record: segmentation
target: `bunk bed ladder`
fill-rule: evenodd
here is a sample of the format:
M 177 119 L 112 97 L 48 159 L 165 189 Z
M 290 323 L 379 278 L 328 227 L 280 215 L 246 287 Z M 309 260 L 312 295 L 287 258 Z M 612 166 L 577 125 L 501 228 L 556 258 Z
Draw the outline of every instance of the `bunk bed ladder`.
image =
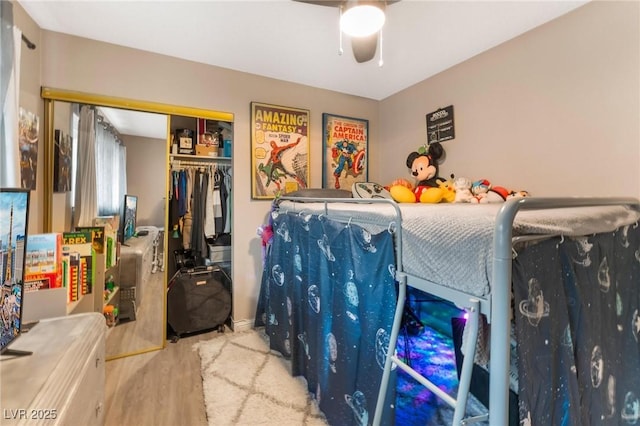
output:
M 453 425 L 465 425 L 487 420 L 489 416 L 488 413 L 483 415 L 473 417 L 463 418 L 466 410 L 478 334 L 480 307 L 480 300 L 470 298 L 469 305 L 466 309 L 468 316 L 465 327 L 468 333 L 466 339 L 463 343 L 463 353 L 465 354 L 462 366 L 456 399 L 443 391 L 439 387 L 401 360 L 396 354 L 396 347 L 401 325 L 406 296 L 407 280 L 406 274 L 402 272 L 397 272 L 396 277 L 398 284 L 398 299 L 384 368 L 373 422 L 373 426 L 379 426 L 384 408 L 384 402 L 389 382 L 391 371 L 394 365 L 403 370 L 418 382 L 428 389 L 454 409 Z

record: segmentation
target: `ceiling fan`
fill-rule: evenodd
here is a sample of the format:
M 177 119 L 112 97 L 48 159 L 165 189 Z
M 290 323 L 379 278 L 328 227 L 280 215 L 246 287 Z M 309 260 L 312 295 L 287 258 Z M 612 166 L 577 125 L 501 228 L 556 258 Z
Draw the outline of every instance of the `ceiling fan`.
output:
M 341 20 L 345 17 L 347 12 L 358 6 L 373 6 L 382 12 L 382 21 L 380 24 L 381 27 L 384 22 L 384 13 L 386 6 L 397 2 L 401 0 L 293 0 L 299 2 L 337 8 L 341 9 Z M 372 33 L 364 35 L 355 35 L 351 34 L 351 39 L 352 49 L 354 57 L 358 63 L 366 62 L 374 58 L 380 38 L 380 28 Z M 373 18 L 369 18 L 368 20 L 369 24 Z M 341 21 L 341 31 L 348 32 L 343 30 Z

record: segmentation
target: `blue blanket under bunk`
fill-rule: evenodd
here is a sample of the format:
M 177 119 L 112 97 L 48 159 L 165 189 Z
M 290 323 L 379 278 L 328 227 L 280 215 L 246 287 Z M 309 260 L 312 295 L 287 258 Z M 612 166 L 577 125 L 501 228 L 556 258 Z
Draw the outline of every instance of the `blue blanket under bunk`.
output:
M 373 235 L 360 226 L 334 221 L 315 215 L 279 214 L 273 222 L 274 237 L 264 267 L 256 324 L 263 327 L 270 338 L 270 347 L 292 360 L 292 374 L 306 378 L 309 392 L 316 398 L 330 425 L 370 425 L 375 410 L 395 307 L 396 295 L 393 240 L 387 232 Z M 393 424 L 393 409 L 386 411 L 386 424 Z M 390 386 L 390 401 L 394 396 L 394 386 Z

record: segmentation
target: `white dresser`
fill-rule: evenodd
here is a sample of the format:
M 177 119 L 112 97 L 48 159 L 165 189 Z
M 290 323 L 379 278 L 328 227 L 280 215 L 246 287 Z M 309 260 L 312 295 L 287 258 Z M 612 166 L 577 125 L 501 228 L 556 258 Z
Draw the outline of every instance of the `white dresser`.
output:
M 105 382 L 105 340 L 107 327 L 103 315 L 96 313 L 84 313 L 62 317 L 42 320 L 27 333 L 22 334 L 9 348 L 14 350 L 33 351 L 32 355 L 16 357 L 2 355 L 0 359 L 0 405 L 2 409 L 0 416 L 0 425 L 76 425 L 99 426 L 104 424 Z
M 146 230 L 149 234 L 131 238 L 120 248 L 120 319 L 136 320 L 136 310 L 142 303 L 143 297 L 154 263 L 154 245 L 159 233 L 159 228 L 151 226 L 146 226 L 142 227 L 136 227 L 137 231 Z

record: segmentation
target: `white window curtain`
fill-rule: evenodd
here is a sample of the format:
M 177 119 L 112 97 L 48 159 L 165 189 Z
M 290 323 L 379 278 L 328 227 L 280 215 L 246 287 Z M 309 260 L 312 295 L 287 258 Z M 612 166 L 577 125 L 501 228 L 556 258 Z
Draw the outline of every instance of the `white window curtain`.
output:
M 98 197 L 96 185 L 96 180 L 97 173 L 96 169 L 95 128 L 96 115 L 95 110 L 88 106 L 82 106 L 80 109 L 80 116 L 78 130 L 78 167 L 76 175 L 74 213 L 74 226 L 91 226 L 94 218 L 98 215 Z
M 72 130 L 72 149 L 71 186 L 71 206 L 73 210 L 75 207 L 77 174 L 78 162 L 78 150 L 79 130 L 80 104 L 72 104 L 72 112 L 70 120 L 70 127 Z
M 84 105 L 80 110 L 80 116 L 78 130 L 78 165 L 75 189 L 75 226 L 90 226 L 96 216 L 119 215 L 126 190 L 126 150 L 109 126 L 92 107 Z
M 19 135 L 19 100 L 20 78 L 21 41 L 22 33 L 18 28 L 13 26 L 13 18 L 12 3 L 0 0 L 0 103 L 2 113 L 0 119 L 0 187 L 20 187 L 20 160 L 18 139 Z
M 103 216 L 120 214 L 120 204 L 123 200 L 126 189 L 126 149 L 120 142 L 119 137 L 114 133 L 113 129 L 98 116 L 98 121 L 96 124 L 96 167 L 100 177 L 97 181 L 98 205 L 98 214 Z

